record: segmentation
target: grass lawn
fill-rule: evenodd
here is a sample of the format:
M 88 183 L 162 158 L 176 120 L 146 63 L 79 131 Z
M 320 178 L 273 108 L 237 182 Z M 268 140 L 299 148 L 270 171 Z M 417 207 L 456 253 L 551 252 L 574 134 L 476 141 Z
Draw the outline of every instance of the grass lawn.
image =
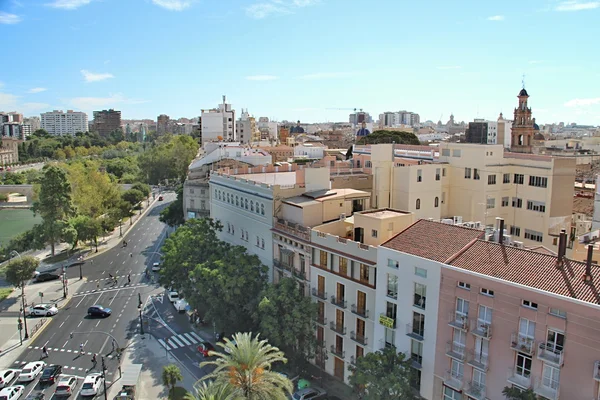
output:
M 7 298 L 12 292 L 14 290 L 11 288 L 0 288 L 0 302 Z
M 33 212 L 27 209 L 0 209 L 0 243 L 5 244 L 9 242 L 11 238 L 15 237 L 15 236 L 32 228 L 36 224 L 40 223 L 42 221 L 41 217 L 34 217 Z

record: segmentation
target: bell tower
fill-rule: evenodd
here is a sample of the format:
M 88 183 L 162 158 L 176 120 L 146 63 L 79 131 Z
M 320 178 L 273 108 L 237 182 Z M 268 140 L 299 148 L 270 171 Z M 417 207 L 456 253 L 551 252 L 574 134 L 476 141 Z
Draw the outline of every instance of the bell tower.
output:
M 532 141 L 535 133 L 534 128 L 534 122 L 532 119 L 532 110 L 528 106 L 528 100 L 529 96 L 524 87 L 518 94 L 518 106 L 514 111 L 514 119 L 511 131 L 511 151 L 523 153 L 532 153 Z

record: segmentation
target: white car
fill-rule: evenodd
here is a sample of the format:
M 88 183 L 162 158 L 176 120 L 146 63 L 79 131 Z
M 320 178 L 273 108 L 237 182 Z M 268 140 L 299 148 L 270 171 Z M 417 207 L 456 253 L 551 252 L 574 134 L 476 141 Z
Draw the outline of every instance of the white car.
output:
M 29 308 L 29 314 L 33 316 L 52 316 L 57 314 L 58 312 L 58 308 L 51 304 L 39 304 L 37 305 Z
M 0 400 L 16 400 L 20 398 L 23 394 L 25 387 L 22 385 L 14 385 L 16 386 L 11 386 L 0 390 Z
M 31 362 L 25 365 L 21 370 L 18 379 L 19 382 L 29 382 L 34 380 L 42 371 L 46 367 L 46 363 L 42 361 L 38 361 L 34 362 Z
M 179 294 L 177 291 L 172 290 L 168 292 L 168 297 L 170 302 L 173 303 L 179 300 L 180 299 Z
M 94 373 L 86 376 L 80 391 L 80 396 L 93 396 L 99 393 L 104 381 L 101 373 Z
M 0 388 L 2 388 L 6 387 L 16 378 L 19 371 L 20 370 L 10 369 L 6 369 L 8 370 L 4 370 L 0 371 Z
M 154 262 L 151 269 L 155 272 L 160 270 L 161 268 L 161 266 L 159 262 Z
M 77 378 L 73 376 L 65 376 L 60 379 L 55 390 L 54 397 L 67 397 L 74 393 L 75 388 L 77 385 Z
M 181 313 L 186 311 L 189 307 L 189 305 L 187 301 L 183 299 L 179 299 L 173 303 L 176 310 Z

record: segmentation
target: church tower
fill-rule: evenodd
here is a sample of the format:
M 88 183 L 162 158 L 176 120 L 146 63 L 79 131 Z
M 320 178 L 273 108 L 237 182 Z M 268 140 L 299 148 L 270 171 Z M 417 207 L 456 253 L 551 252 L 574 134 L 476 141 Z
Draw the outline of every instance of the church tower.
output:
M 514 119 L 511 130 L 511 152 L 530 153 L 532 152 L 532 141 L 535 133 L 534 128 L 534 122 L 532 119 L 532 110 L 528 106 L 528 100 L 529 96 L 524 87 L 519 93 L 518 97 L 519 101 L 518 107 L 514 111 Z

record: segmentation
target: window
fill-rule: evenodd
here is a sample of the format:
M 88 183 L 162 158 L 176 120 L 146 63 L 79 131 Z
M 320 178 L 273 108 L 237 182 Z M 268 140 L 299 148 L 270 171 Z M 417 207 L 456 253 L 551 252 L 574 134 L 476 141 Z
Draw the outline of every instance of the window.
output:
M 396 275 L 392 274 L 387 274 L 387 296 L 392 298 L 397 299 L 398 287 L 398 278 Z
M 532 186 L 546 188 L 547 186 L 548 178 L 544 177 L 530 176 L 529 179 L 529 185 Z
M 343 275 L 347 275 L 347 259 L 343 257 L 339 257 L 339 265 L 338 270 L 339 268 L 339 273 Z
M 254 211 L 254 202 L 252 201 L 250 201 L 250 209 L 253 213 Z
M 439 198 L 437 197 L 435 197 L 434 202 L 434 206 L 435 208 L 439 207 Z
M 463 289 L 470 290 L 471 286 L 469 283 L 467 283 L 459 281 L 457 286 Z
M 413 333 L 419 336 L 424 337 L 424 333 L 425 315 L 415 312 L 413 312 L 413 320 L 412 333 Z
M 527 200 L 527 209 L 535 211 L 544 213 L 545 211 L 545 204 L 544 202 L 534 201 L 529 200 L 528 202 Z
M 443 390 L 443 400 L 460 400 L 464 397 L 462 397 L 462 393 L 444 385 Z
M 373 238 L 377 238 L 378 234 L 378 231 L 373 229 L 372 230 L 371 235 Z
M 501 204 L 502 207 L 507 207 L 509 204 L 509 197 L 502 197 Z
M 440 168 L 436 168 L 435 176 L 435 180 L 438 181 L 440 180 Z
M 465 168 L 465 179 L 470 179 L 471 177 L 471 168 Z
M 452 156 L 455 157 L 461 157 L 461 150 L 459 149 L 454 149 L 452 153 Z
M 510 235 L 512 235 L 520 237 L 520 227 L 512 226 L 510 226 Z
M 459 380 L 462 380 L 464 376 L 464 365 L 463 363 L 453 359 L 452 361 L 451 370 L 451 376 Z
M 239 198 L 240 197 L 236 196 L 235 201 L 235 205 L 238 206 L 239 206 Z
M 265 209 L 264 204 L 261 204 L 261 215 L 265 215 Z
M 416 267 L 415 268 L 415 275 L 425 278 L 427 278 L 427 270 L 422 268 Z
M 366 161 L 365 164 L 365 168 L 371 168 L 372 166 L 372 165 L 371 161 Z
M 386 347 L 390 347 L 395 346 L 395 330 L 385 327 L 385 345 Z
M 426 303 L 426 285 L 414 282 L 414 298 L 413 305 L 422 309 L 425 309 Z
M 513 183 L 518 184 L 523 184 L 524 182 L 524 175 L 522 174 L 514 174 L 514 176 Z
M 562 318 L 566 318 L 566 312 L 557 308 L 554 308 L 550 307 L 549 310 L 549 314 Z
M 547 336 L 547 340 L 545 344 L 545 349 L 554 353 L 554 354 L 558 354 L 563 351 L 564 347 L 565 335 L 561 332 L 556 331 L 548 328 Z
M 326 268 L 328 263 L 327 262 L 328 256 L 327 252 L 321 250 L 320 253 L 320 266 Z
M 420 208 L 420 199 L 417 199 L 416 202 L 416 209 L 419 210 Z
M 480 180 L 480 177 L 479 170 L 475 168 L 473 171 L 473 179 L 476 180 Z
M 442 168 L 442 176 L 445 177 L 446 175 L 446 168 Z
M 417 182 L 422 182 L 422 171 L 423 170 L 419 169 L 417 171 Z
M 469 306 L 469 301 L 466 300 L 461 298 L 457 298 L 456 305 L 456 320 L 459 322 L 467 321 L 466 320 L 468 316 Z
M 542 385 L 556 391 L 558 390 L 560 377 L 560 369 L 554 367 L 547 364 L 544 364 L 543 370 L 543 374 Z
M 260 240 L 259 236 L 256 236 L 256 246 L 259 247 L 260 247 Z
M 503 184 L 507 184 L 510 183 L 510 174 L 508 173 L 504 173 L 503 176 Z
M 206 202 L 205 200 L 201 200 L 201 209 L 203 210 L 207 209 L 206 206 Z
M 231 194 L 227 193 L 227 200 L 226 200 L 228 204 L 230 201 L 230 195 Z
M 517 208 L 522 208 L 522 200 L 521 198 L 513 197 L 512 200 L 512 207 Z
M 522 306 L 530 308 L 538 310 L 538 304 L 534 302 L 532 302 L 528 300 L 522 300 Z
M 481 288 L 480 291 L 480 293 L 487 296 L 494 297 L 494 291 L 486 288 Z
M 388 263 L 387 261 L 388 267 L 399 269 L 399 262 L 392 259 L 388 259 Z
M 264 249 L 265 247 L 265 243 L 264 239 L 261 239 L 261 248 Z
M 495 198 L 487 198 L 486 207 L 488 209 L 496 208 L 495 207 Z
M 493 310 L 489 307 L 481 305 L 479 306 L 478 315 L 478 322 L 479 326 L 486 325 L 491 325 L 492 321 L 492 316 Z
M 535 336 L 535 322 L 529 320 L 524 318 L 521 318 L 519 324 L 519 339 L 528 339 L 530 340 L 527 340 L 532 342 Z
M 516 374 L 525 378 L 530 378 L 531 375 L 532 359 L 522 353 L 517 353 L 516 365 L 515 372 Z
M 423 344 L 422 342 L 412 339 L 411 340 L 411 359 L 418 363 L 418 364 L 422 364 Z
M 451 156 L 450 155 L 450 149 L 442 149 L 442 156 L 447 157 Z
M 496 175 L 494 174 L 490 175 L 488 175 L 488 185 L 495 185 L 496 183 Z
M 473 368 L 473 383 L 476 387 L 481 388 L 485 388 L 486 382 L 486 373 L 477 369 Z
M 227 232 L 230 233 L 231 233 L 231 226 L 229 222 L 227 222 Z
M 244 208 L 247 210 L 249 207 L 249 203 L 248 199 L 245 199 L 245 204 Z
M 369 275 L 370 271 L 368 270 L 370 269 L 368 265 L 362 264 L 360 264 L 360 276 L 359 280 L 362 282 L 364 282 L 368 283 L 369 281 Z
M 458 329 L 454 329 L 453 332 L 453 351 L 459 354 L 464 354 L 466 345 L 466 332 L 462 330 Z
M 543 234 L 540 232 L 534 231 L 527 229 L 525 229 L 525 233 L 524 235 L 525 239 L 534 240 L 532 241 L 541 242 L 543 241 Z

